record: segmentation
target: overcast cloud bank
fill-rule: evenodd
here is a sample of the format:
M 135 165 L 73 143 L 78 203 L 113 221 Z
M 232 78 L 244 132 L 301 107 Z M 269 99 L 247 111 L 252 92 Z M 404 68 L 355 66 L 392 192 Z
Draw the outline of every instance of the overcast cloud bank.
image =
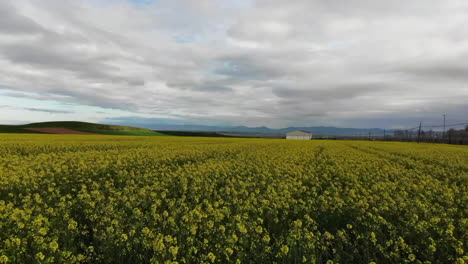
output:
M 7 89 L 2 98 L 23 98 L 112 109 L 105 115 L 98 115 L 101 120 L 122 116 L 182 120 L 189 122 L 201 121 L 205 124 L 224 124 L 274 127 L 324 125 L 355 127 L 398 127 L 417 120 L 440 124 L 442 113 L 448 113 L 453 123 L 468 121 L 468 1 L 459 0 L 367 1 L 307 0 L 285 1 L 274 0 L 238 1 L 204 0 L 166 0 L 133 2 L 112 0 L 43 0 L 0 0 L 0 89 Z M 51 118 L 67 118 L 68 109 L 58 110 L 31 105 L 22 107 L 24 111 L 5 112 L 1 120 L 23 120 L 22 114 L 32 111 L 54 114 Z M 96 121 L 96 116 L 88 112 L 81 115 L 83 121 Z

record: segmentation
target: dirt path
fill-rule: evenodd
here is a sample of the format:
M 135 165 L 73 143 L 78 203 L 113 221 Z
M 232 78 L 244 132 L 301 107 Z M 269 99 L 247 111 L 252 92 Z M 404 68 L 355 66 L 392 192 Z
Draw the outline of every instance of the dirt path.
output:
M 55 134 L 73 134 L 92 135 L 100 135 L 95 133 L 84 132 L 67 128 L 55 127 L 49 127 L 47 128 L 23 128 L 28 130 L 41 132 Z

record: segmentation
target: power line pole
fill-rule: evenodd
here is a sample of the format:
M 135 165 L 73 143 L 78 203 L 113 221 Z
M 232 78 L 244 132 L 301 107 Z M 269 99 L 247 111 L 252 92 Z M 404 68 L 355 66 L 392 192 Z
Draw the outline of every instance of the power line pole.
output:
M 445 142 L 445 132 L 446 134 L 445 130 L 446 132 L 445 122 L 446 118 L 446 114 L 444 112 L 443 117 L 443 139 Z
M 418 145 L 420 142 L 421 130 L 422 122 L 420 121 L 418 132 L 418 136 L 417 141 Z
M 384 141 L 386 141 L 386 129 L 384 129 Z

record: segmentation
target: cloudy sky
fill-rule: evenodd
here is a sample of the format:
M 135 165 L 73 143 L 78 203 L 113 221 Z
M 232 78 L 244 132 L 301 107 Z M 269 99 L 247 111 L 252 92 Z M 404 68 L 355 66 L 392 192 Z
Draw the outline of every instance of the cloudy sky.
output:
M 77 120 L 95 122 L 130 123 L 135 120 L 148 127 L 155 122 L 182 124 L 269 126 L 274 127 L 327 125 L 347 127 L 414 127 L 421 121 L 425 124 L 440 124 L 444 112 L 448 123 L 468 122 L 468 0 L 412 0 L 406 1 L 346 0 L 45 0 L 0 0 L 0 123 L 9 124 L 51 120 Z

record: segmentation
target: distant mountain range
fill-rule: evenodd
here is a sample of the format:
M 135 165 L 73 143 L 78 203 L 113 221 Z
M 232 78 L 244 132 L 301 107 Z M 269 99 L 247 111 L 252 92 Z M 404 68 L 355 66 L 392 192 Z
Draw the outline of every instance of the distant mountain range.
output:
M 179 135 L 177 132 L 201 132 L 203 136 L 220 136 L 219 134 L 231 136 L 264 137 L 279 138 L 283 137 L 286 133 L 297 130 L 302 130 L 311 132 L 315 136 L 324 136 L 328 137 L 339 136 L 368 136 L 370 132 L 372 137 L 384 135 L 384 130 L 379 128 L 361 129 L 363 128 L 345 128 L 318 126 L 314 127 L 291 127 L 275 129 L 263 126 L 259 127 L 233 126 L 214 126 L 194 125 L 156 124 L 144 126 L 148 128 L 139 128 L 137 124 L 129 124 L 133 126 L 109 125 L 72 121 L 56 121 L 54 122 L 46 122 L 34 123 L 23 125 L 0 125 L 0 133 L 39 133 L 36 128 L 64 128 L 93 133 L 104 134 L 135 135 L 156 135 L 152 130 L 162 132 L 166 134 Z M 387 135 L 393 134 L 394 130 L 386 130 Z M 200 134 L 192 134 L 195 136 L 201 136 Z M 191 135 L 186 133 L 180 135 Z
M 371 128 L 367 129 L 355 128 L 344 128 L 320 126 L 316 127 L 291 127 L 275 129 L 263 126 L 259 127 L 233 126 L 214 126 L 192 125 L 177 125 L 159 124 L 155 124 L 150 126 L 151 129 L 160 131 L 164 130 L 177 131 L 186 131 L 209 132 L 229 133 L 252 134 L 283 134 L 297 130 L 303 130 L 311 132 L 313 135 L 322 136 L 345 136 L 368 135 L 369 132 L 373 136 L 384 135 L 384 130 L 379 128 Z M 387 135 L 393 133 L 393 130 L 386 130 Z

